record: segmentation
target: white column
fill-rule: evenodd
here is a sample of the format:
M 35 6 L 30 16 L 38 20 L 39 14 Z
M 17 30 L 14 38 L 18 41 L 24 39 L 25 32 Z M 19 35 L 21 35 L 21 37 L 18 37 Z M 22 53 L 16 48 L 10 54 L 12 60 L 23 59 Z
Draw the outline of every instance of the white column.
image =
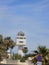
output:
M 23 51 L 22 50 L 23 46 L 18 46 L 18 54 L 22 56 L 23 56 Z

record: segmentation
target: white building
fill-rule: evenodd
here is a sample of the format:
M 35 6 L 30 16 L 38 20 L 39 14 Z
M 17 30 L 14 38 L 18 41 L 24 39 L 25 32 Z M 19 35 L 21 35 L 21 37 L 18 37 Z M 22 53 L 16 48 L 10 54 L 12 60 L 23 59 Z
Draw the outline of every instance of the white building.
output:
M 18 47 L 18 54 L 23 56 L 23 51 L 22 50 L 23 46 L 27 45 L 26 44 L 26 38 L 25 34 L 21 31 L 19 32 L 18 33 L 16 39 L 16 44 Z

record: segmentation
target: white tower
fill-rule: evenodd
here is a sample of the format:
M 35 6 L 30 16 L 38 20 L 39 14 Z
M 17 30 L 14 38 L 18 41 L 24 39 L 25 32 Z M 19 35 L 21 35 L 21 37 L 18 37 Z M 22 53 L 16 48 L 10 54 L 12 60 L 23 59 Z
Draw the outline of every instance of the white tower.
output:
M 25 47 L 26 43 L 26 38 L 25 34 L 21 31 L 19 32 L 18 33 L 16 39 L 16 44 L 18 47 L 18 54 L 22 56 L 23 56 L 23 52 L 22 49 L 24 45 Z

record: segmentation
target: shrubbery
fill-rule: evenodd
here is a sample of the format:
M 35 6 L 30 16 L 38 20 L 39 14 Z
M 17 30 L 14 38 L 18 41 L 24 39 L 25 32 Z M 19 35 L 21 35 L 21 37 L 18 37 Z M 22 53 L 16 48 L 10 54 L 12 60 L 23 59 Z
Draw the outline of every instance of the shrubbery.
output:
M 23 56 L 20 60 L 20 62 L 25 62 L 25 58 Z
M 21 55 L 15 54 L 14 54 L 12 58 L 12 59 L 16 60 L 21 59 Z

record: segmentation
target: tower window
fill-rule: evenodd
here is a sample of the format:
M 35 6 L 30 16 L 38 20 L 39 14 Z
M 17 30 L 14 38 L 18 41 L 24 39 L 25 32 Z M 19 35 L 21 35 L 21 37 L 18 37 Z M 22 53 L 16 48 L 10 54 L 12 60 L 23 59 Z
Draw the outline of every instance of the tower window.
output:
M 21 43 L 23 43 L 23 41 L 18 41 Z

